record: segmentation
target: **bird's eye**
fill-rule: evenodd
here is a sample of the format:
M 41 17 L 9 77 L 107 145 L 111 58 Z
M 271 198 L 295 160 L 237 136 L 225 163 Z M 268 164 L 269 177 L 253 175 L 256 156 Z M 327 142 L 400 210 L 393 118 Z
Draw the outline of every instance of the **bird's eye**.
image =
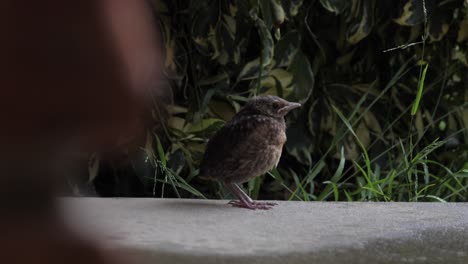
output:
M 280 106 L 279 102 L 276 102 L 276 101 L 272 103 L 272 107 L 275 109 L 278 109 Z

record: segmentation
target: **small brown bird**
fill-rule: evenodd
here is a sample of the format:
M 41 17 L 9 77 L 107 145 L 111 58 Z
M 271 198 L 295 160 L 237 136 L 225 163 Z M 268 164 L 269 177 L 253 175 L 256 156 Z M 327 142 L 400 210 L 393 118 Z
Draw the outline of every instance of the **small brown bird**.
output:
M 248 101 L 246 105 L 234 116 L 232 120 L 219 130 L 209 142 L 201 165 L 200 174 L 206 177 L 220 180 L 240 201 L 230 201 L 232 206 L 253 209 L 269 209 L 277 203 L 254 201 L 243 191 L 239 185 L 267 172 L 278 164 L 286 138 L 286 125 L 284 116 L 293 109 L 298 108 L 302 104 L 289 102 L 276 96 L 258 96 Z

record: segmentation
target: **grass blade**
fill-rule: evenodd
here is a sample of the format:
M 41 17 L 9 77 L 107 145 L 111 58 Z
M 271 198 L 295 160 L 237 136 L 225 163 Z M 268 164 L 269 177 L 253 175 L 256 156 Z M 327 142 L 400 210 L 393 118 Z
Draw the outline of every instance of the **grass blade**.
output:
M 422 73 L 421 77 L 419 81 L 417 95 L 415 101 L 414 101 L 411 113 L 412 116 L 416 115 L 417 111 L 418 111 L 424 88 L 424 84 L 427 71 L 429 64 L 426 64 Z

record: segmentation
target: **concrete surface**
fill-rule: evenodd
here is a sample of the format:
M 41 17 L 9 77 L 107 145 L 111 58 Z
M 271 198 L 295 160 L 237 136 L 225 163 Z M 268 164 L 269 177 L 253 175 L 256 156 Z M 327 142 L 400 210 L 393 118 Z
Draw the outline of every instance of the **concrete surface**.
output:
M 99 229 L 102 244 L 110 250 L 117 250 L 140 259 L 151 260 L 147 263 L 415 263 L 468 263 L 468 204 L 416 203 L 362 203 L 282 202 L 270 211 L 254 211 L 226 206 L 227 201 L 162 199 L 69 198 L 63 200 L 69 218 L 76 222 L 84 223 L 83 230 L 94 232 Z

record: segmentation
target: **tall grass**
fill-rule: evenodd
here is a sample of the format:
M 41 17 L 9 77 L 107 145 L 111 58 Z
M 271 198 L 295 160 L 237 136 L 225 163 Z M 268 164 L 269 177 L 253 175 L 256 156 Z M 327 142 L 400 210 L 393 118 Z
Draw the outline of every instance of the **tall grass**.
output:
M 283 32 L 292 34 L 302 32 L 299 51 L 310 60 L 318 84 L 307 101 L 302 114 L 291 117 L 291 122 L 303 122 L 314 113 L 312 105 L 322 98 L 327 103 L 324 112 L 333 115 L 337 129 L 327 135 L 326 146 L 314 147 L 311 164 L 304 164 L 291 152 L 284 150 L 280 167 L 245 184 L 244 188 L 255 199 L 269 198 L 306 201 L 438 201 L 468 201 L 468 152 L 461 139 L 457 146 L 458 150 L 454 150 L 451 142 L 463 134 L 466 143 L 468 136 L 467 128 L 459 116 L 468 106 L 468 102 L 457 103 L 443 102 L 442 97 L 449 94 L 446 88 L 456 75 L 463 71 L 461 64 L 450 59 L 446 50 L 455 46 L 447 40 L 434 45 L 429 42 L 428 14 L 426 1 L 422 0 L 424 12 L 421 40 L 405 44 L 380 34 L 387 31 L 390 21 L 380 21 L 374 25 L 374 39 L 364 41 L 354 46 L 346 46 L 315 25 L 313 15 L 321 15 L 318 4 L 304 2 L 305 12 L 289 21 Z M 235 72 L 218 65 L 206 66 L 206 58 L 198 55 L 190 37 L 183 37 L 187 29 L 175 25 L 170 30 L 177 32 L 175 41 L 184 40 L 172 47 L 184 49 L 174 60 L 183 77 L 178 95 L 187 108 L 181 119 L 192 125 L 201 120 L 206 120 L 201 133 L 162 126 L 161 139 L 155 134 L 149 134 L 150 142 L 144 149 L 155 174 L 144 178 L 152 184 L 152 195 L 164 197 L 230 198 L 220 183 L 204 181 L 197 177 L 200 154 L 207 139 L 219 125 L 213 121 L 217 114 L 210 113 L 208 105 L 214 97 L 222 98 L 236 110 L 251 96 L 263 93 L 262 80 L 271 78 L 269 69 L 248 77 L 254 81 L 236 79 Z M 340 94 L 326 94 L 330 84 L 352 89 L 352 84 L 363 82 L 368 85 L 358 98 L 349 99 L 349 105 L 343 105 Z M 260 66 L 273 60 L 265 48 L 276 45 L 270 35 L 247 47 L 261 46 L 259 54 L 241 53 L 237 54 L 258 58 Z M 374 113 L 380 118 L 381 131 L 365 140 L 359 130 L 368 115 Z M 377 73 L 376 79 L 340 78 L 341 83 L 333 83 L 337 77 L 348 74 L 368 75 L 370 71 L 359 68 L 374 67 L 379 63 L 388 63 L 392 67 L 382 67 L 390 72 Z M 398 47 L 376 52 L 374 46 L 392 40 Z M 355 59 L 338 67 L 334 61 L 350 55 L 364 58 Z M 191 28 L 194 21 L 183 13 L 173 15 Z M 183 156 L 184 166 L 174 166 L 175 152 Z M 334 53 L 325 47 L 335 45 L 340 49 L 338 58 L 330 58 Z M 398 40 L 405 39 L 407 32 L 399 27 L 397 34 Z M 347 144 L 355 144 L 355 156 L 350 155 Z M 247 34 L 234 44 L 244 44 L 253 40 L 244 38 Z M 438 129 L 438 125 L 445 127 L 458 122 L 451 130 Z M 314 52 L 306 52 L 308 43 L 318 49 Z M 390 61 L 376 60 L 379 52 Z M 318 137 L 328 132 L 318 129 L 314 135 Z M 419 30 L 418 25 L 412 25 L 411 34 Z M 431 98 L 434 92 L 440 90 L 438 98 Z M 342 34 L 347 28 L 342 28 L 335 34 Z M 281 70 L 288 71 L 289 67 L 282 66 Z M 255 32 L 258 28 L 252 27 L 249 32 Z M 330 76 L 330 69 L 338 73 Z M 440 65 L 445 55 L 445 65 Z M 407 92 L 397 95 L 400 90 Z M 246 65 L 236 65 L 241 69 Z M 216 41 L 215 49 L 220 47 Z

